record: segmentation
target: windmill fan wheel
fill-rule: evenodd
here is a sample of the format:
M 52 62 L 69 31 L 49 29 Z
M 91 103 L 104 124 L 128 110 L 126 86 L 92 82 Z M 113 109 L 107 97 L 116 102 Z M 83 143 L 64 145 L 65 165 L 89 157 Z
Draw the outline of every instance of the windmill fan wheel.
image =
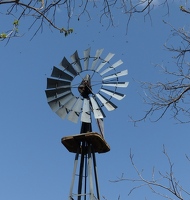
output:
M 47 78 L 47 87 L 45 91 L 47 97 L 47 101 L 52 110 L 60 117 L 63 119 L 67 118 L 69 120 L 76 123 L 80 117 L 81 121 L 87 123 L 91 123 L 91 113 L 93 113 L 95 120 L 102 120 L 105 116 L 102 108 L 105 107 L 109 111 L 115 110 L 118 107 L 113 103 L 112 99 L 121 100 L 127 95 L 117 92 L 118 88 L 125 88 L 128 86 L 128 82 L 123 81 L 119 81 L 119 78 L 128 75 L 128 70 L 124 70 L 117 72 L 118 67 L 123 64 L 122 60 L 119 60 L 113 64 L 110 64 L 110 60 L 114 55 L 113 53 L 109 53 L 105 58 L 101 58 L 101 55 L 104 49 L 98 49 L 93 57 L 90 54 L 90 48 L 89 48 L 83 52 L 84 54 L 83 58 L 80 58 L 77 51 L 71 56 L 71 63 L 64 57 L 60 64 L 59 68 L 54 66 L 50 78 Z

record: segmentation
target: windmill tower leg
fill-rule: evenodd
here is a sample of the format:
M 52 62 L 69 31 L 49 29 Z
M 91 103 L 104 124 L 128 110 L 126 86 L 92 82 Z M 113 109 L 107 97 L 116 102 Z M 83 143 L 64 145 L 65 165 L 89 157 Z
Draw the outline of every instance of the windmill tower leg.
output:
M 83 141 L 82 143 L 82 147 L 81 145 L 82 150 L 81 152 L 80 167 L 79 172 L 78 187 L 78 195 L 79 195 L 77 199 L 77 200 L 81 200 L 82 188 L 83 178 L 85 179 L 84 190 L 84 194 L 86 194 L 86 170 L 85 168 L 85 172 L 84 171 L 84 165 L 85 163 L 85 167 L 86 168 L 86 164 L 85 160 L 86 162 L 86 157 L 84 153 L 84 149 L 85 145 Z
M 89 188 L 90 196 L 90 200 L 93 200 L 94 193 L 93 189 L 93 185 L 92 170 L 92 159 L 91 148 L 89 145 L 88 150 L 88 168 L 89 180 L 90 190 Z
M 76 171 L 77 169 L 78 160 L 79 154 L 79 149 L 78 149 L 76 154 L 75 157 L 74 166 L 72 178 L 70 189 L 69 198 L 69 200 L 72 200 L 72 195 L 74 184 Z
M 98 199 L 100 199 L 99 189 L 98 176 L 97 170 L 96 159 L 94 149 L 91 150 L 93 150 L 92 153 L 93 158 L 94 168 L 95 181 L 97 192 L 96 190 L 97 194 Z
M 96 188 L 97 198 L 98 200 L 100 199 L 99 188 L 98 180 L 97 171 L 96 161 L 95 154 L 93 150 L 93 147 L 92 146 L 88 146 L 88 171 L 89 175 L 90 191 L 90 200 L 92 199 L 93 200 L 93 192 L 94 194 L 93 187 L 93 169 L 94 171 L 94 177 Z M 92 165 L 93 163 L 93 167 Z

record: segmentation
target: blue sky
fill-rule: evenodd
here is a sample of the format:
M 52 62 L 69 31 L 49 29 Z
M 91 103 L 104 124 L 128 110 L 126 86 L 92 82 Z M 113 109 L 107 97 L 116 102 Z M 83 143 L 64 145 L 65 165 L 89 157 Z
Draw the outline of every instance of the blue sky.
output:
M 61 143 L 61 137 L 80 133 L 80 124 L 74 124 L 67 120 L 61 120 L 50 108 L 47 103 L 45 94 L 46 80 L 50 75 L 53 65 L 58 66 L 64 56 L 69 58 L 77 49 L 82 58 L 83 50 L 91 47 L 92 56 L 97 49 L 104 48 L 103 58 L 110 52 L 115 53 L 114 60 L 120 59 L 124 62 L 121 68 L 128 69 L 129 73 L 125 80 L 131 82 L 124 92 L 127 96 L 121 101 L 116 102 L 119 108 L 110 113 L 106 112 L 105 125 L 105 137 L 111 148 L 109 153 L 97 155 L 98 172 L 101 196 L 105 196 L 107 200 L 117 199 L 120 194 L 120 199 L 156 199 L 162 198 L 153 194 L 147 189 L 139 189 L 128 197 L 128 193 L 134 185 L 127 182 L 113 183 L 109 180 L 116 180 L 123 172 L 125 177 L 137 177 L 130 163 L 129 154 L 131 148 L 135 156 L 134 161 L 139 169 L 144 169 L 144 175 L 149 178 L 153 165 L 158 170 L 165 172 L 169 169 L 166 159 L 162 153 L 163 143 L 174 164 L 175 174 L 184 188 L 188 190 L 189 170 L 188 172 L 189 163 L 185 158 L 185 154 L 189 155 L 189 139 L 188 124 L 176 124 L 169 113 L 157 123 L 152 123 L 148 120 L 139 124 L 136 128 L 130 121 L 129 116 L 141 117 L 147 108 L 139 95 L 144 93 L 136 81 L 158 81 L 167 79 L 153 64 L 165 62 L 173 66 L 172 54 L 167 52 L 163 46 L 171 32 L 170 27 L 162 22 L 163 16 L 167 11 L 160 7 L 151 12 L 152 24 L 148 17 L 144 20 L 143 15 L 135 15 L 131 21 L 128 34 L 126 36 L 126 17 L 116 10 L 117 17 L 115 17 L 116 27 L 107 28 L 105 20 L 101 25 L 96 16 L 96 10 L 92 10 L 93 16 L 91 21 L 87 21 L 84 15 L 80 21 L 73 19 L 70 26 L 74 28 L 74 33 L 66 37 L 55 31 L 50 31 L 47 27 L 31 41 L 32 32 L 26 32 L 27 19 L 21 21 L 20 28 L 21 33 L 25 33 L 24 37 L 12 39 L 5 47 L 5 42 L 1 42 L 0 50 L 1 54 L 0 81 L 1 85 L 0 114 L 1 123 L 0 146 L 0 157 L 1 161 L 0 170 L 0 199 L 7 200 L 42 200 L 67 199 L 69 192 L 73 167 L 74 155 L 68 152 Z M 177 28 L 184 26 L 188 28 L 187 15 L 179 11 L 178 3 L 172 3 L 170 9 L 170 15 L 163 18 Z M 9 20 L 5 17 L 0 21 L 1 25 Z

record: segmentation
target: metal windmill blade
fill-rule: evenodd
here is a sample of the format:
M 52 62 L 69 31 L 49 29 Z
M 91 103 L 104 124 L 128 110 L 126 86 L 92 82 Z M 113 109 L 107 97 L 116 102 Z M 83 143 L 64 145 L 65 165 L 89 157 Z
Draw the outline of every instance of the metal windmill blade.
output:
M 106 62 L 107 64 L 110 60 L 115 54 L 109 53 L 106 57 L 101 63 L 95 71 L 98 72 L 104 67 L 105 64 L 106 66 Z
M 91 66 L 91 70 L 95 70 L 93 69 L 97 66 L 96 65 L 100 58 L 100 56 L 102 53 L 104 49 L 99 49 L 98 51 L 97 49 L 95 56 L 93 57 L 93 61 Z
M 118 61 L 111 66 L 106 69 L 102 72 L 100 74 L 101 76 L 110 71 L 113 70 L 122 64 L 124 63 L 122 62 L 124 61 L 120 60 Z
M 83 100 L 80 98 L 78 98 L 76 102 L 70 111 L 68 117 L 69 120 L 73 122 L 77 123 L 78 119 L 82 109 Z
M 128 86 L 129 82 L 115 82 L 109 81 L 111 82 L 104 82 L 103 80 L 102 85 L 105 86 L 110 87 L 108 86 L 115 87 L 124 87 L 124 88 Z
M 123 93 L 118 93 L 118 92 L 106 89 L 100 89 L 100 91 L 108 95 L 109 95 L 114 98 L 118 100 L 122 100 L 126 95 L 122 94 Z
M 78 52 L 76 51 L 72 56 L 71 54 L 71 58 L 73 62 L 74 63 L 71 63 L 75 65 L 75 69 L 79 74 L 82 70 L 82 69 L 79 56 L 78 57 Z
M 117 78 L 123 76 L 128 75 L 128 70 L 123 70 L 123 71 L 110 75 L 103 78 L 103 82 L 105 80 Z
M 102 103 L 106 108 L 108 111 L 111 111 L 116 109 L 118 107 L 110 101 L 105 97 L 99 93 L 97 94 L 96 95 L 96 96 Z
M 90 48 L 88 48 L 88 49 L 84 51 L 84 70 L 88 70 L 89 65 L 90 53 Z
M 81 115 L 81 121 L 87 123 L 91 123 L 91 112 L 90 114 L 91 110 L 90 105 L 90 100 L 85 98 L 83 104 L 83 111 Z
M 69 80 L 67 81 L 72 81 L 73 79 L 74 78 L 70 75 L 61 70 L 54 66 L 51 76 L 52 77 L 60 79 Z
M 90 97 L 90 99 L 92 106 L 92 111 L 94 114 L 95 119 L 100 119 L 105 117 L 105 115 L 102 110 L 100 106 L 97 102 L 94 97 Z
M 61 68 L 62 66 L 64 70 L 62 71 L 66 71 L 66 72 L 71 74 L 73 77 L 77 76 L 77 72 L 76 71 L 66 58 L 64 57 L 60 64 Z
M 71 110 L 74 104 L 76 103 L 77 99 L 75 96 L 71 95 L 69 99 L 68 98 L 64 98 L 65 102 L 65 104 L 64 104 L 57 109 L 56 114 L 63 119 L 65 119 L 67 115 Z
M 50 78 L 47 78 L 47 87 L 45 91 L 48 103 L 51 108 L 60 118 L 69 120 L 76 123 L 80 117 L 81 123 L 92 123 L 92 115 L 97 122 L 101 134 L 104 135 L 103 119 L 105 116 L 103 109 L 105 107 L 107 111 L 112 111 L 116 109 L 117 105 L 110 100 L 122 100 L 126 95 L 121 93 L 117 91 L 127 87 L 129 83 L 125 81 L 119 81 L 120 77 L 124 77 L 128 74 L 128 70 L 117 71 L 118 67 L 123 64 L 123 61 L 119 60 L 113 64 L 109 64 L 114 55 L 113 53 L 108 53 L 106 57 L 104 58 L 101 57 L 104 49 L 98 49 L 93 57 L 91 54 L 91 49 L 89 48 L 83 51 L 83 57 L 81 58 L 76 50 L 71 56 L 71 63 L 64 57 L 61 62 L 59 68 L 54 66 Z M 99 80 L 94 80 L 95 74 L 97 74 Z M 99 86 L 98 90 L 94 90 L 98 84 Z M 74 84 L 74 81 L 79 78 L 78 82 Z M 76 93 L 74 92 L 74 88 L 78 92 Z

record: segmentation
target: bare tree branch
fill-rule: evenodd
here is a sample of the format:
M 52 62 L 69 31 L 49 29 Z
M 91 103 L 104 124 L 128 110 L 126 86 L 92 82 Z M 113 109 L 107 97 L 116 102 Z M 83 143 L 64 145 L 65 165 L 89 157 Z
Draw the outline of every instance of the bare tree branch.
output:
M 147 187 L 155 194 L 166 199 L 173 200 L 176 198 L 181 200 L 185 200 L 184 199 L 183 195 L 186 194 L 189 198 L 190 194 L 190 193 L 181 186 L 176 178 L 174 174 L 174 165 L 171 160 L 164 146 L 163 147 L 163 153 L 167 160 L 169 168 L 169 170 L 164 173 L 158 171 L 159 178 L 156 179 L 155 168 L 153 168 L 152 173 L 151 180 L 144 178 L 143 174 L 143 170 L 139 171 L 137 167 L 134 162 L 134 156 L 130 150 L 130 160 L 133 167 L 137 175 L 137 178 L 124 178 L 124 174 L 119 178 L 116 180 L 110 182 L 112 182 L 117 183 L 115 182 L 128 181 L 137 184 L 129 191 L 129 195 L 136 190 L 143 187 Z
M 128 16 L 128 19 L 126 25 L 128 29 L 128 27 L 133 15 L 136 13 L 143 13 L 144 17 L 149 16 L 151 20 L 150 12 L 157 6 L 167 7 L 167 10 L 169 10 L 169 0 L 164 0 L 157 4 L 154 3 L 154 0 L 141 0 L 137 1 L 129 0 L 103 0 L 103 3 L 96 0 L 83 0 L 79 1 L 73 0 L 56 0 L 52 1 L 40 0 L 25 0 L 27 1 L 19 0 L 0 0 L 0 6 L 3 7 L 4 12 L 0 13 L 6 16 L 13 16 L 14 20 L 18 20 L 20 22 L 22 18 L 27 17 L 33 19 L 32 25 L 29 25 L 30 29 L 35 24 L 39 25 L 38 26 L 34 36 L 38 33 L 39 30 L 43 30 L 44 24 L 47 24 L 54 29 L 59 31 L 67 36 L 69 34 L 73 32 L 73 29 L 69 27 L 70 21 L 76 15 L 79 21 L 83 14 L 87 13 L 88 19 L 91 19 L 91 11 L 90 7 L 97 8 L 99 13 L 100 19 L 100 23 L 102 23 L 104 17 L 107 21 L 109 26 L 114 26 L 114 10 L 120 10 L 123 14 Z M 3 40 L 12 37 L 19 36 L 19 33 L 12 28 L 11 31 L 4 31 L 2 34 L 0 39 Z M 62 22 L 65 26 L 56 24 L 57 18 L 61 16 L 57 16 L 57 13 L 60 9 L 62 12 L 62 16 L 63 22 Z M 80 8 L 79 14 L 78 12 L 78 8 Z M 66 26 L 69 28 L 63 28 Z
M 175 62 L 173 67 L 172 65 L 172 70 L 170 70 L 166 67 L 162 65 L 157 65 L 161 70 L 163 74 L 167 77 L 167 81 L 163 82 L 152 83 L 148 82 L 140 82 L 141 86 L 144 91 L 144 103 L 148 105 L 149 109 L 146 111 L 144 116 L 138 120 L 131 118 L 134 123 L 145 120 L 148 118 L 152 121 L 156 122 L 162 118 L 167 112 L 171 113 L 174 119 L 181 123 L 190 123 L 190 108 L 189 110 L 190 101 L 189 97 L 190 93 L 190 64 L 189 60 L 190 48 L 190 33 L 184 29 L 180 28 L 181 29 L 176 29 L 170 25 L 172 29 L 172 35 L 165 46 L 166 50 L 176 55 L 173 58 Z M 176 47 L 172 44 L 174 38 L 177 42 L 176 37 L 179 41 L 181 45 Z M 171 44 L 169 43 L 171 39 Z

